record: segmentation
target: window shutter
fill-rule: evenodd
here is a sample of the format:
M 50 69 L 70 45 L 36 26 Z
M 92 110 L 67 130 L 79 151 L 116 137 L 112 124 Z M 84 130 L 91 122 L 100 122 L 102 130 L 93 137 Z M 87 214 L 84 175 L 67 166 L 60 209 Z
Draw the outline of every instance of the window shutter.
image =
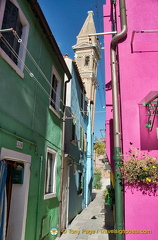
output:
M 84 142 L 83 137 L 83 129 L 84 128 L 80 127 L 80 150 L 83 151 L 83 140 Z
M 84 133 L 84 152 L 88 151 L 87 150 L 87 135 L 88 134 Z

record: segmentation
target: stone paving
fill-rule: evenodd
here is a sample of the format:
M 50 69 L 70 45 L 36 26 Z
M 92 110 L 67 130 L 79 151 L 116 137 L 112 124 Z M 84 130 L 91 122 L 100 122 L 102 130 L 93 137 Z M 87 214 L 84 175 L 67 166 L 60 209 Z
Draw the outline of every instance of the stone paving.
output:
M 107 229 L 111 230 L 114 229 L 112 216 L 112 212 L 109 205 L 104 206 L 103 192 L 102 190 L 95 190 L 93 193 L 94 199 L 81 213 L 76 216 L 69 226 L 61 236 L 61 237 L 56 239 L 63 240 L 111 240 L 115 240 L 115 238 L 114 234 L 107 234 Z M 109 182 L 108 180 L 107 183 Z

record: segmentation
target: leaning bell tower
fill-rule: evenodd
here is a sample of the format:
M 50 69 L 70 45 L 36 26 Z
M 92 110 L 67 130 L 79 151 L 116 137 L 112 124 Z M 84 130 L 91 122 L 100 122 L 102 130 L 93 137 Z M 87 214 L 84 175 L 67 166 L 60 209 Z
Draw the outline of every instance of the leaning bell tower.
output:
M 93 16 L 93 11 L 89 11 L 86 19 L 77 37 L 77 44 L 72 47 L 74 51 L 75 55 L 75 60 L 80 74 L 84 85 L 86 90 L 88 102 L 91 104 L 91 113 L 92 129 L 92 133 L 94 130 L 94 116 L 96 99 L 97 77 L 97 68 L 98 60 L 101 59 L 100 48 L 99 42 L 98 41 L 98 37 L 91 34 L 95 34 L 96 32 Z

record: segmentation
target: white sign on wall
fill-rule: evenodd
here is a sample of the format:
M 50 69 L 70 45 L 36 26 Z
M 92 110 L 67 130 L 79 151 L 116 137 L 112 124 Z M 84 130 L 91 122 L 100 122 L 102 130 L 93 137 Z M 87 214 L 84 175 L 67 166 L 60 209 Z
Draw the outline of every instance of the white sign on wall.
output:
M 16 147 L 20 149 L 23 149 L 23 142 L 19 141 L 17 141 L 17 143 Z

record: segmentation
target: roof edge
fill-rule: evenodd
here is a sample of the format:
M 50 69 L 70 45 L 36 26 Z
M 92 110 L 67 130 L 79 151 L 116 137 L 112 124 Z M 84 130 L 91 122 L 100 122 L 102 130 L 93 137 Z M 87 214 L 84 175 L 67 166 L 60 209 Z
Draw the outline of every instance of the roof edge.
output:
M 66 74 L 69 80 L 70 78 L 71 80 L 72 76 L 64 60 L 58 45 L 54 37 L 46 19 L 40 6 L 37 1 L 38 0 L 27 0 L 30 4 L 30 6 L 32 10 L 33 11 L 36 18 L 38 18 L 39 22 L 40 25 L 43 30 L 43 31 L 46 35 L 47 38 L 49 42 L 51 47 L 57 56 L 58 59 L 61 64 L 62 67 Z

